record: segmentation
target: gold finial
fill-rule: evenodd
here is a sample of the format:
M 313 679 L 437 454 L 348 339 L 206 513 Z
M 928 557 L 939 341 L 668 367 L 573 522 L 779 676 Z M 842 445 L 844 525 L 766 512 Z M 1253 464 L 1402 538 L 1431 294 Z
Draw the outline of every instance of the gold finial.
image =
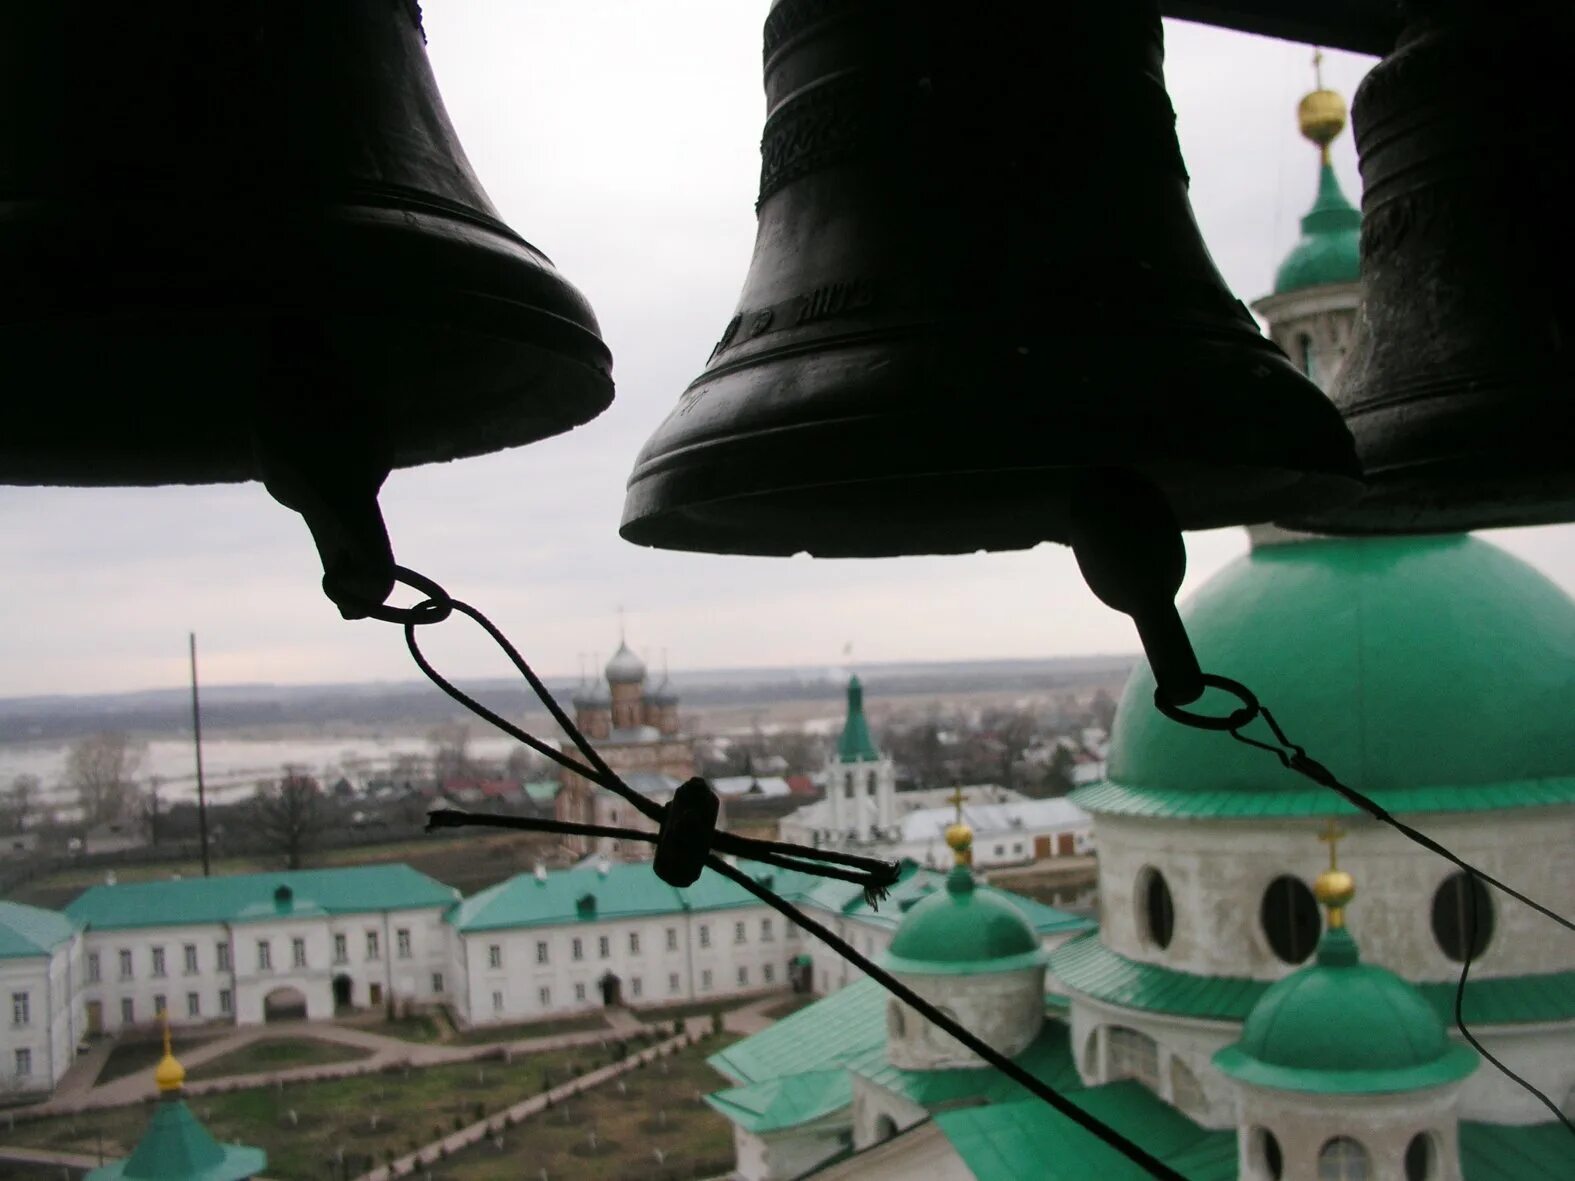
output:
M 971 847 L 973 835 L 971 828 L 963 820 L 963 807 L 965 796 L 960 786 L 955 786 L 952 795 L 947 798 L 955 807 L 955 821 L 945 830 L 944 839 L 954 852 L 956 866 L 971 866 Z
M 1348 833 L 1331 817 L 1318 835 L 1318 839 L 1329 846 L 1329 868 L 1317 877 L 1314 884 L 1314 893 L 1319 902 L 1329 908 L 1329 925 L 1332 930 L 1344 927 L 1344 908 L 1350 903 L 1356 891 L 1353 876 L 1338 867 L 1337 844 Z
M 1301 134 L 1320 148 L 1323 163 L 1328 164 L 1330 159 L 1329 145 L 1345 128 L 1347 115 L 1345 103 L 1339 94 L 1324 87 L 1321 72 L 1323 57 L 1321 49 L 1315 49 L 1313 59 L 1315 89 L 1301 99 L 1298 108 L 1298 120 Z
M 172 1046 L 172 1031 L 167 1011 L 161 1010 L 158 1017 L 163 1027 L 164 1054 L 155 1071 L 155 1082 L 158 1090 L 162 1093 L 167 1094 L 181 1090 L 187 1072 L 173 1055 Z

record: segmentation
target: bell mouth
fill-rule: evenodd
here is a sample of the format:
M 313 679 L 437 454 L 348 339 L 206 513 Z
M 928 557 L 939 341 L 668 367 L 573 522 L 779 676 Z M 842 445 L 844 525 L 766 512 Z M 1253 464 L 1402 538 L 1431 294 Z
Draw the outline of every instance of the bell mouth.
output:
M 1201 529 L 1279 519 L 1351 500 L 1361 489 L 1350 434 L 1329 402 L 1272 347 L 1243 349 L 1180 335 L 1140 351 L 1108 339 L 1044 350 L 996 349 L 918 331 L 900 338 L 865 338 L 809 356 L 794 353 L 716 369 L 698 379 L 641 453 L 629 482 L 621 535 L 633 543 L 669 549 L 777 556 L 871 557 L 1019 549 L 1069 540 L 1069 503 L 1074 485 L 1089 467 L 1116 467 L 1140 472 L 1164 492 L 1183 529 Z

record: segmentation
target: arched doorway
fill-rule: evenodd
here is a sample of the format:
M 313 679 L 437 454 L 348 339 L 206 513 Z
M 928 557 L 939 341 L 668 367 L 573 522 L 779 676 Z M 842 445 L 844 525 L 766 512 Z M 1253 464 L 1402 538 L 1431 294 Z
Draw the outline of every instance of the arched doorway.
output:
M 617 976 L 608 971 L 598 982 L 604 1006 L 609 1007 L 616 1007 L 621 1005 L 621 979 Z
M 336 1009 L 342 1009 L 350 1007 L 353 1002 L 353 981 L 347 975 L 341 974 L 334 977 L 332 983 L 333 998 Z
M 307 1015 L 306 999 L 304 993 L 294 987 L 280 987 L 267 994 L 264 1000 L 264 1022 L 305 1019 Z

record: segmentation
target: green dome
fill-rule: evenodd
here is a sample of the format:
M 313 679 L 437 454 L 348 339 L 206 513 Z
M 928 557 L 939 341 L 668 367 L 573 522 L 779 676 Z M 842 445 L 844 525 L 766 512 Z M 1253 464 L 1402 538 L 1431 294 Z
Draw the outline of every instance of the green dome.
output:
M 1357 282 L 1360 275 L 1360 235 L 1361 215 L 1344 196 L 1331 164 L 1325 163 L 1321 170 L 1318 196 L 1312 209 L 1301 220 L 1302 236 L 1275 274 L 1274 293 L 1278 294 L 1326 284 Z
M 1360 963 L 1355 942 L 1344 928 L 1327 930 L 1319 945 L 1317 963 L 1271 985 L 1249 1013 L 1239 1042 L 1216 1053 L 1214 1063 L 1227 1076 L 1258 1086 L 1302 1092 L 1376 1094 L 1438 1086 L 1467 1077 L 1478 1063 L 1472 1050 L 1452 1044 L 1432 1007 L 1415 987 L 1383 967 Z
M 1242 680 L 1273 713 L 1288 736 L 1344 781 L 1402 811 L 1456 811 L 1575 802 L 1575 727 L 1569 724 L 1569 702 L 1575 699 L 1575 601 L 1527 564 L 1479 538 L 1454 536 L 1323 539 L 1259 546 L 1212 578 L 1183 607 L 1182 614 L 1204 669 Z M 1074 793 L 1074 801 L 1094 812 L 1184 816 L 1326 815 L 1352 811 L 1351 805 L 1281 766 L 1266 752 L 1167 720 L 1153 705 L 1154 679 L 1145 663 L 1129 679 L 1117 715 L 1108 758 L 1108 780 Z M 1212 688 L 1191 709 L 1224 716 L 1236 700 Z M 1267 736 L 1261 720 L 1245 733 Z
M 1011 902 L 992 891 L 976 891 L 970 870 L 959 865 L 948 876 L 946 890 L 936 892 L 912 907 L 899 925 L 883 964 L 893 971 L 920 974 L 972 974 L 1010 971 L 1044 962 L 1045 954 L 1025 916 Z

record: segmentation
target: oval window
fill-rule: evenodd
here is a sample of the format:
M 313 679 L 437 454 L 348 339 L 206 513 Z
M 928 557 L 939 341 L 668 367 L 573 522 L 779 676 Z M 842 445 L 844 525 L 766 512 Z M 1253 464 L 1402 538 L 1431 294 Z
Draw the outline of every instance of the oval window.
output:
M 1139 899 L 1143 924 L 1143 933 L 1148 940 L 1160 948 L 1168 947 L 1174 932 L 1174 909 L 1172 895 L 1163 875 L 1156 869 L 1147 866 L 1139 876 Z
M 1434 1155 L 1431 1137 L 1426 1133 L 1418 1133 L 1408 1144 L 1404 1159 L 1404 1168 L 1406 1181 L 1431 1181 L 1433 1174 L 1432 1164 Z
M 1281 1181 L 1283 1174 L 1283 1154 L 1277 1139 L 1273 1133 L 1263 1128 L 1257 1128 L 1252 1137 L 1259 1168 L 1272 1181 Z
M 1316 946 L 1321 930 L 1321 918 L 1316 898 L 1306 884 L 1296 877 L 1286 875 L 1275 879 L 1265 891 L 1260 909 L 1260 922 L 1270 947 L 1278 958 L 1287 963 L 1301 963 L 1311 955 Z
M 1457 962 L 1481 956 L 1490 942 L 1494 923 L 1492 900 L 1487 889 L 1478 878 L 1463 872 L 1452 875 L 1443 882 L 1435 893 L 1432 906 L 1432 926 L 1436 941 L 1446 956 Z

